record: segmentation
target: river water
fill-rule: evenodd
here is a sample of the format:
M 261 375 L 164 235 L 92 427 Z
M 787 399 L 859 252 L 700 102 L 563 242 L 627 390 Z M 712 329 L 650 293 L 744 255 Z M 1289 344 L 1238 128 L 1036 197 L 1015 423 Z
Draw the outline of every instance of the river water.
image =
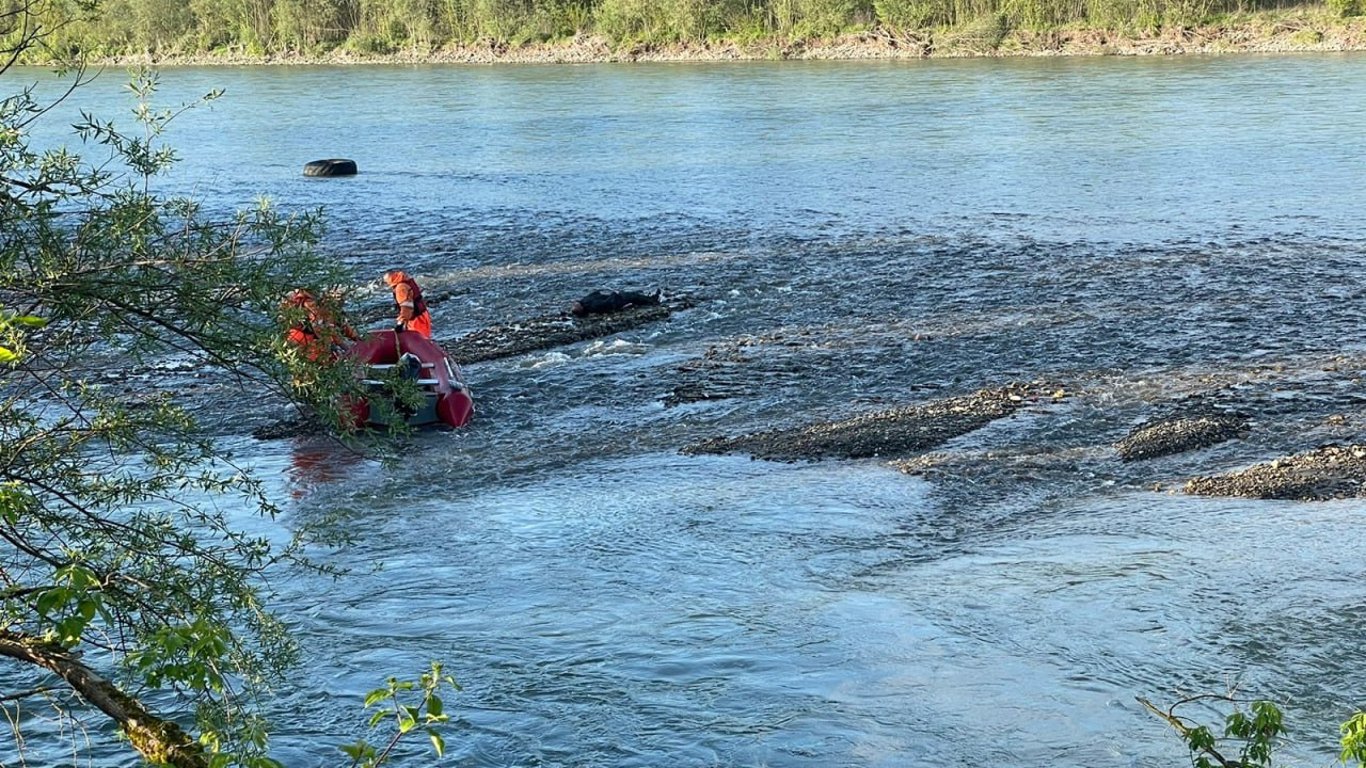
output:
M 1361 504 L 1195 499 L 1174 491 L 1188 477 L 1238 468 L 1365 433 L 1361 304 L 1366 288 L 1366 55 L 565 66 L 181 68 L 163 71 L 160 101 L 172 104 L 221 86 L 224 99 L 176 119 L 169 137 L 184 161 L 157 185 L 227 210 L 266 195 L 283 208 L 325 206 L 331 226 L 324 247 L 367 279 L 400 264 L 447 298 L 433 308 L 438 338 L 559 310 L 594 287 L 661 289 L 693 307 L 621 336 L 465 367 L 478 407 L 470 429 L 419 435 L 399 466 L 363 461 L 319 439 L 260 441 L 225 428 L 224 443 L 251 461 L 288 503 L 283 525 L 338 514 L 360 542 L 322 558 L 354 572 L 343 581 L 284 580 L 279 606 L 308 648 L 308 663 L 276 700 L 275 755 L 293 768 L 339 764 L 330 747 L 358 734 L 362 692 L 442 658 L 465 687 L 450 701 L 449 764 L 467 766 L 1159 766 L 1185 762 L 1179 741 L 1134 701 L 1240 689 L 1287 705 L 1295 757 L 1317 765 L 1331 761 L 1337 729 L 1366 691 Z M 906 476 L 880 460 L 786 464 L 678 453 L 692 442 L 944 397 L 1020 379 L 1050 379 L 1072 393 L 944 445 L 938 471 Z M 1176 401 L 1217 391 L 1253 417 L 1248 437 L 1192 454 L 1124 464 L 1111 444 Z M 117 115 L 127 108 L 114 71 L 85 90 L 78 106 Z M 347 179 L 303 179 L 303 163 L 325 157 L 355 158 L 362 173 Z M 674 405 L 675 385 L 700 382 L 723 397 Z M 404 765 L 428 765 L 415 742 Z

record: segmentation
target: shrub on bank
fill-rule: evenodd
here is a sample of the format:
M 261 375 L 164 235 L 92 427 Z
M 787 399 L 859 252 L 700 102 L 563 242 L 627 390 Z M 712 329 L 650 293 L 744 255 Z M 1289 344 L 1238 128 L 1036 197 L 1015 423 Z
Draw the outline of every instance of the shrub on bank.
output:
M 621 52 L 638 47 L 737 45 L 787 56 L 793 45 L 879 29 L 893 37 L 932 40 L 935 53 L 999 52 L 1017 39 L 1041 41 L 1115 36 L 1156 37 L 1165 29 L 1202 27 L 1254 13 L 1272 20 L 1315 13 L 1327 22 L 1366 13 L 1366 0 L 1325 0 L 1323 5 L 1258 11 L 1265 0 L 444 0 L 438 3 L 430 0 L 105 0 L 102 15 L 94 16 L 77 3 L 41 3 L 50 49 L 108 58 L 131 55 L 160 57 L 228 51 L 263 57 L 289 52 L 318 57 L 340 47 L 363 55 L 387 55 L 403 51 L 434 51 L 473 45 L 502 53 L 526 46 L 590 37 L 606 39 Z M 52 56 L 49 50 L 27 52 L 31 63 Z M 17 37 L 18 31 L 0 29 L 0 44 Z
M 1343 18 L 1361 15 L 1366 12 L 1366 3 L 1361 0 L 1326 0 L 1327 8 L 1336 15 Z

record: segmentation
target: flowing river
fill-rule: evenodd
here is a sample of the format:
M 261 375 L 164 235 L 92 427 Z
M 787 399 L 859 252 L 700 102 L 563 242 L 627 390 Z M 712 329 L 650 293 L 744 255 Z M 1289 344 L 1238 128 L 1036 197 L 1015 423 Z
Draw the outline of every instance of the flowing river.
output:
M 177 118 L 167 138 L 184 160 L 158 187 L 227 210 L 266 196 L 285 209 L 325 206 L 330 226 L 324 247 L 367 279 L 400 265 L 445 297 L 433 310 L 438 339 L 559 310 L 593 288 L 661 289 L 692 304 L 669 319 L 616 336 L 464 367 L 478 406 L 469 429 L 419 434 L 398 466 L 362 460 L 320 439 L 258 440 L 225 427 L 223 439 L 288 501 L 283 526 L 336 514 L 360 542 L 321 557 L 350 577 L 282 581 L 279 606 L 307 648 L 307 663 L 269 706 L 279 727 L 273 754 L 292 768 L 340 765 L 334 746 L 360 734 L 362 693 L 441 658 L 462 683 L 447 736 L 451 765 L 652 767 L 1175 766 L 1187 763 L 1181 742 L 1134 700 L 1239 689 L 1286 705 L 1296 758 L 1321 766 L 1335 757 L 1336 729 L 1366 693 L 1366 567 L 1359 553 L 1363 505 L 1187 497 L 1183 481 L 1366 435 L 1366 317 L 1366 54 L 1279 56 L 571 66 L 177 68 L 163 72 L 158 102 L 174 104 L 221 86 L 223 99 Z M 906 476 L 880 459 L 789 464 L 678 452 L 698 440 L 832 419 L 1033 378 L 1055 381 L 1075 396 L 1034 406 L 943 446 L 940 472 Z M 1143 462 L 1119 462 L 1112 443 L 1172 403 L 1217 390 L 1237 400 L 1252 418 L 1248 436 L 1209 449 Z M 107 72 L 62 109 L 127 115 L 120 72 Z M 304 179 L 303 163 L 332 156 L 357 160 L 356 178 Z M 669 396 L 684 383 L 704 383 L 717 397 L 680 403 Z M 429 765 L 416 739 L 402 764 Z

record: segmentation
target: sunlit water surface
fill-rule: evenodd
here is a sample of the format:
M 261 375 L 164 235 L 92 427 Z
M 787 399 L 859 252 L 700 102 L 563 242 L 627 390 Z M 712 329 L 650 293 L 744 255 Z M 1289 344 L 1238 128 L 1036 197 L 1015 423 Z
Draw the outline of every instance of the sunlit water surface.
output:
M 696 306 L 620 337 L 465 368 L 479 406 L 470 429 L 416 436 L 402 466 L 377 465 L 320 440 L 257 441 L 228 429 L 224 441 L 288 499 L 284 527 L 337 514 L 359 543 L 321 558 L 354 571 L 342 581 L 282 577 L 279 607 L 308 649 L 308 662 L 271 704 L 279 726 L 274 754 L 290 766 L 336 766 L 335 745 L 361 732 L 360 696 L 389 675 L 411 676 L 441 658 L 466 688 L 449 702 L 451 764 L 474 766 L 1150 766 L 1183 764 L 1181 744 L 1134 701 L 1242 688 L 1288 705 L 1299 758 L 1327 763 L 1340 721 L 1360 702 L 1366 661 L 1357 620 L 1366 604 L 1358 504 L 1193 499 L 1168 491 L 1193 474 L 1222 471 L 1361 434 L 1361 306 L 1366 278 L 1366 55 L 1334 56 L 601 66 L 170 69 L 158 97 L 171 105 L 223 86 L 225 98 L 176 118 L 169 135 L 184 161 L 156 186 L 227 211 L 266 195 L 286 210 L 325 206 L 332 226 L 323 247 L 367 277 L 403 264 L 449 298 L 434 307 L 438 338 L 552 311 L 595 287 L 659 288 Z M 690 441 L 857 413 L 1025 378 L 1049 378 L 1082 396 L 1030 409 L 944 447 L 962 466 L 918 479 L 875 461 L 786 464 L 678 454 Z M 1166 405 L 1211 389 L 1230 394 L 1254 416 L 1248 438 L 1191 455 L 1121 465 L 1109 445 Z M 665 407 L 688 362 L 737 344 L 746 361 L 710 374 L 728 398 Z M 57 112 L 94 109 L 128 124 L 120 73 L 110 71 Z M 325 156 L 356 159 L 357 178 L 304 179 L 302 164 Z M 414 739 L 406 764 L 428 764 Z

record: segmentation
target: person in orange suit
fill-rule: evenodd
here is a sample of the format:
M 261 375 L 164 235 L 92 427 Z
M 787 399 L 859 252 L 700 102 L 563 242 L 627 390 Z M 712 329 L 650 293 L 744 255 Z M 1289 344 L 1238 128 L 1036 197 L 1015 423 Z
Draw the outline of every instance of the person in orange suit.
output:
M 286 341 L 299 347 L 303 355 L 309 360 L 316 363 L 328 362 L 337 358 L 345 345 L 345 339 L 356 340 L 360 338 L 355 330 L 340 321 L 334 307 L 328 306 L 321 302 L 310 292 L 304 289 L 296 289 L 286 299 L 282 308 L 292 323 L 286 334 Z
M 430 340 L 432 331 L 430 314 L 422 295 L 422 291 L 414 279 L 401 270 L 396 269 L 385 272 L 383 278 L 384 284 L 393 290 L 398 313 L 394 330 L 405 330 L 417 332 Z

